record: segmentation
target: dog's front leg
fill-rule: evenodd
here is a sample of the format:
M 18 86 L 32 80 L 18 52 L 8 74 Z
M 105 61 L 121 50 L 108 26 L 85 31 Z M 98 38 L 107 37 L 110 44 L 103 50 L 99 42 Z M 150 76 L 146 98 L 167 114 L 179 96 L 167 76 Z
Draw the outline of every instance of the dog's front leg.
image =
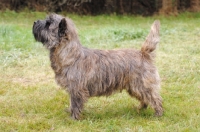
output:
M 86 93 L 84 91 L 75 89 L 76 90 L 72 90 L 70 93 L 70 110 L 72 119 L 78 120 L 80 117 L 80 115 L 82 111 L 84 104 L 87 100 L 87 98 L 88 98 Z

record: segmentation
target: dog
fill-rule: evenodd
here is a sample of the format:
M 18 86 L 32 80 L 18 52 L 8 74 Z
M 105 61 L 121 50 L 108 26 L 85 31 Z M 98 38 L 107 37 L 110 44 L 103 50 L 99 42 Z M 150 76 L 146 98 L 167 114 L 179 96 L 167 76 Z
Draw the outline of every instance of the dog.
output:
M 145 109 L 149 104 L 154 110 L 156 116 L 162 116 L 163 112 L 162 102 L 162 98 L 160 95 L 160 79 L 158 71 L 154 64 L 155 50 L 159 42 L 159 35 L 160 23 L 158 19 L 152 24 L 150 32 L 147 37 L 140 50 L 132 49 L 104 50 L 86 48 L 81 45 L 76 28 L 73 22 L 70 18 L 55 14 L 50 14 L 43 20 L 38 20 L 33 23 L 33 34 L 36 41 L 41 42 L 50 52 L 51 67 L 55 73 L 55 78 L 56 82 L 68 92 L 70 96 L 70 110 L 72 118 L 78 120 L 83 109 L 84 103 L 86 103 L 89 97 L 98 96 L 108 96 L 117 91 L 126 90 L 131 97 L 135 97 L 140 103 L 138 109 Z

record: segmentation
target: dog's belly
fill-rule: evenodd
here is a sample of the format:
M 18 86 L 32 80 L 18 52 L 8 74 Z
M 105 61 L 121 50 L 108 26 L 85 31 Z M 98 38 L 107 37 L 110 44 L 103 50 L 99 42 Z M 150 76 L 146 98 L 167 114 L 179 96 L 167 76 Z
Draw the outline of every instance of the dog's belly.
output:
M 105 76 L 105 79 L 96 79 L 92 81 L 90 81 L 88 82 L 86 87 L 89 92 L 89 95 L 92 96 L 108 96 L 114 93 L 121 91 L 126 88 L 128 87 L 129 82 L 128 80 L 124 78 L 124 79 L 113 78 L 112 80 L 108 80 L 108 77 L 107 80 Z
M 99 96 L 108 96 L 118 91 L 121 91 L 122 89 L 118 87 L 112 88 L 114 87 L 104 87 L 106 88 L 98 87 L 88 87 L 88 92 L 89 90 L 90 97 Z

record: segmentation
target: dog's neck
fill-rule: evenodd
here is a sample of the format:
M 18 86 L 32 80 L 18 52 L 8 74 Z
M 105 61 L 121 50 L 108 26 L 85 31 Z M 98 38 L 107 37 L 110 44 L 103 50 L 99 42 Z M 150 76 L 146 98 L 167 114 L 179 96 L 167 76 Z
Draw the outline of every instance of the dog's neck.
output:
M 61 67 L 66 67 L 72 65 L 73 65 L 74 62 L 78 59 L 79 59 L 82 54 L 82 50 L 83 48 L 78 39 L 78 41 L 69 40 L 71 41 L 67 40 L 63 40 L 60 44 L 59 46 L 55 47 L 50 49 L 50 56 L 51 66 L 55 73 L 60 73 Z

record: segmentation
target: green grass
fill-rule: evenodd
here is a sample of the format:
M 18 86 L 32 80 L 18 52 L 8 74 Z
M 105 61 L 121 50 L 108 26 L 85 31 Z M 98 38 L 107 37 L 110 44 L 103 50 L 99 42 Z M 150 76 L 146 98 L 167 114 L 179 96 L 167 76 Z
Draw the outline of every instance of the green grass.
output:
M 166 132 L 173 131 L 196 132 L 200 131 L 200 31 L 200 14 L 184 13 L 176 17 L 172 16 L 171 17 L 157 16 L 144 18 L 139 16 L 117 16 L 113 15 L 89 16 L 80 16 L 69 14 L 69 17 L 73 19 L 77 27 L 82 44 L 86 47 L 104 49 L 129 48 L 135 48 L 139 49 L 149 31 L 151 25 L 155 19 L 161 20 L 161 39 L 157 53 L 156 64 L 159 70 L 162 81 L 162 89 L 161 94 L 163 98 L 165 112 L 163 116 L 159 118 L 153 116 L 154 111 L 150 108 L 137 113 L 136 107 L 139 103 L 134 99 L 130 98 L 126 92 L 119 93 L 108 97 L 90 98 L 82 114 L 82 119 L 79 121 L 74 121 L 69 118 L 70 114 L 65 112 L 65 108 L 69 106 L 69 101 L 68 94 L 57 86 L 54 80 L 54 74 L 50 67 L 48 51 L 39 43 L 35 42 L 32 33 L 32 25 L 35 20 L 44 18 L 47 14 L 38 12 L 18 13 L 10 11 L 0 12 L 0 131 L 17 131 L 21 132 L 34 131 L 57 131 L 61 132 L 66 131 L 83 131 L 87 132 L 94 131 L 118 131 L 129 132 L 133 131 L 140 132 L 156 132 L 161 131 Z

